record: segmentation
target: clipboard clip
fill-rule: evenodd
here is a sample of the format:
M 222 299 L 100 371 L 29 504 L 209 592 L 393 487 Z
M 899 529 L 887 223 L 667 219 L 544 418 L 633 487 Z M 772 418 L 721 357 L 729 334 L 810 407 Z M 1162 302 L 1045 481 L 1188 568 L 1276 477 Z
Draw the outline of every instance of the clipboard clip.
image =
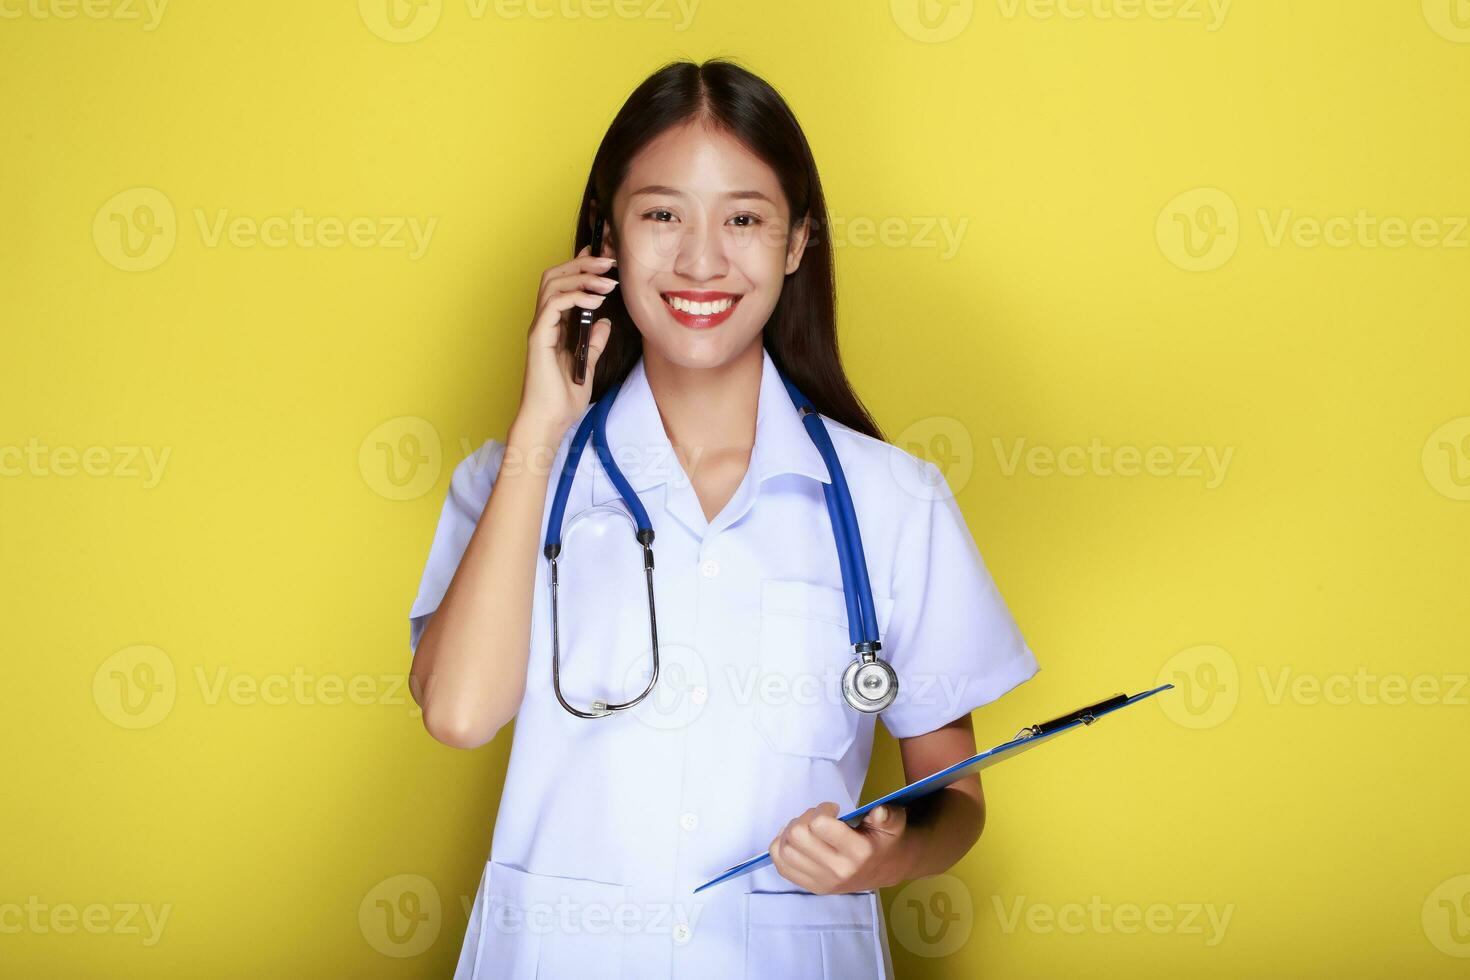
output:
M 1128 701 L 1128 695 L 1119 693 L 1094 704 L 1088 705 L 1048 721 L 1022 728 L 1016 735 L 1016 739 L 1040 737 L 1078 721 L 1086 725 L 1092 724 L 1099 715 Z

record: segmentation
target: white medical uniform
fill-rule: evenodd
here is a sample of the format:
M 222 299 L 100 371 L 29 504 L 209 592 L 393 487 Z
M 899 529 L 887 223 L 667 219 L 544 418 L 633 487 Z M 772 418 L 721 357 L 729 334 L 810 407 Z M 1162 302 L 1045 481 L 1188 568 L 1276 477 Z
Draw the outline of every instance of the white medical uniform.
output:
M 927 733 L 992 701 L 1038 672 L 1038 664 L 1008 612 L 937 466 L 824 418 L 844 467 L 860 523 L 883 649 L 901 679 L 898 700 L 880 715 L 858 713 L 841 698 L 840 675 L 853 658 L 837 554 L 821 485 L 830 478 L 768 355 L 764 352 L 755 441 L 746 475 L 724 510 L 708 522 L 686 473 L 700 463 L 674 456 L 640 360 L 631 371 L 607 419 L 608 445 L 653 521 L 660 675 L 653 693 L 635 708 L 591 721 L 569 715 L 552 694 L 548 563 L 539 556 L 528 672 L 490 854 L 475 898 L 455 977 L 459 980 L 494 978 L 887 978 L 893 972 L 877 893 L 813 896 L 767 868 L 694 895 L 696 885 L 765 848 L 791 818 L 826 800 L 845 811 L 858 804 L 878 717 L 899 739 Z M 561 684 L 567 699 L 584 709 L 596 697 L 615 703 L 643 690 L 650 668 L 646 584 L 632 526 L 614 510 L 623 506 L 589 442 L 571 489 L 560 571 Z M 413 647 L 448 586 L 504 460 L 505 445 L 493 439 L 457 466 L 410 617 Z M 571 427 L 553 461 L 540 541 L 572 432 Z M 577 513 L 598 503 L 603 509 L 573 528 Z

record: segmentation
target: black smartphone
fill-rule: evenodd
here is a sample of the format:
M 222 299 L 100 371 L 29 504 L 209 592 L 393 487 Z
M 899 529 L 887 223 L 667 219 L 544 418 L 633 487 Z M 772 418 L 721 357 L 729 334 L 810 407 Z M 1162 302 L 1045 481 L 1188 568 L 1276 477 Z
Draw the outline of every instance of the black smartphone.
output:
M 573 379 L 575 384 L 582 385 L 586 379 L 589 354 L 591 328 L 597 318 L 598 311 L 574 306 L 571 326 L 575 333 L 575 344 L 573 350 Z M 589 254 L 599 258 L 603 252 L 604 220 L 600 212 L 595 220 Z M 610 270 L 602 275 L 612 278 L 616 277 L 616 270 Z

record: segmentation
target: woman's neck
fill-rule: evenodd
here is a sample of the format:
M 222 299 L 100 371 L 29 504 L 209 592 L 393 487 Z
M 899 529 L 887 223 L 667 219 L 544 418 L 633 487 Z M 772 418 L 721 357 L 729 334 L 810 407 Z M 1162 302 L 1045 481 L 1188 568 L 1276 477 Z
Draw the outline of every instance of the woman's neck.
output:
M 645 373 L 670 442 L 684 470 L 692 482 L 707 520 L 713 520 L 737 489 L 746 472 L 755 437 L 756 419 L 763 368 L 763 347 L 759 336 L 746 350 L 726 364 L 711 368 L 688 368 L 667 360 L 648 347 L 643 348 Z

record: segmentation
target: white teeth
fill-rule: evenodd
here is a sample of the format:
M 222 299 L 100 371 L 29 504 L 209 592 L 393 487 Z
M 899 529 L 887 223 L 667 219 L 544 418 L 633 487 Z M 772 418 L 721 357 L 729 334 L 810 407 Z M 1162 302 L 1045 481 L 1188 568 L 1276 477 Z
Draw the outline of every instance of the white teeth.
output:
M 734 299 L 725 299 L 709 302 L 691 302 L 680 297 L 670 296 L 664 296 L 665 300 L 670 306 L 679 311 L 698 316 L 711 316 L 725 311 L 734 303 Z

